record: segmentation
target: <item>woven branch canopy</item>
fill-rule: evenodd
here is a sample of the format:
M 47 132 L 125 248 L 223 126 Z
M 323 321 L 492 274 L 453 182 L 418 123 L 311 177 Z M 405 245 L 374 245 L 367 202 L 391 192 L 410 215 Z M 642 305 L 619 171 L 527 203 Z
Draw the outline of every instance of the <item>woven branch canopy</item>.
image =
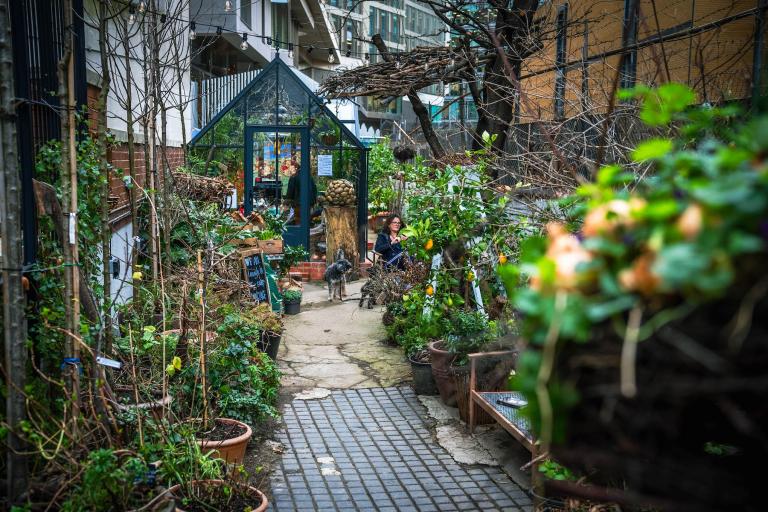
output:
M 448 47 L 418 47 L 408 52 L 399 54 L 390 61 L 383 61 L 375 64 L 353 68 L 331 76 L 324 81 L 319 94 L 329 98 L 347 98 L 361 96 L 368 96 L 382 99 L 400 97 L 438 83 L 450 83 L 460 80 L 462 73 L 474 73 L 474 69 L 493 58 L 493 54 L 484 49 L 477 49 L 469 52 Z

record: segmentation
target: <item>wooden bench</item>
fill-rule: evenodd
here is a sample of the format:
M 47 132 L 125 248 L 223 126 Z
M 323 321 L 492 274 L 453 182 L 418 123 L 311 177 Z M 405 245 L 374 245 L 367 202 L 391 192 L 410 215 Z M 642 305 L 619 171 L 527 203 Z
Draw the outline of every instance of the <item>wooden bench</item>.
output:
M 470 433 L 474 433 L 476 412 L 476 407 L 480 407 L 531 453 L 531 483 L 535 494 L 542 496 L 542 479 L 539 473 L 537 463 L 541 458 L 537 441 L 532 431 L 529 420 L 522 414 L 520 408 L 503 405 L 497 402 L 501 399 L 525 399 L 521 393 L 513 391 L 483 391 L 477 389 L 477 362 L 484 357 L 498 357 L 503 356 L 505 352 L 470 353 L 469 412 L 469 423 Z

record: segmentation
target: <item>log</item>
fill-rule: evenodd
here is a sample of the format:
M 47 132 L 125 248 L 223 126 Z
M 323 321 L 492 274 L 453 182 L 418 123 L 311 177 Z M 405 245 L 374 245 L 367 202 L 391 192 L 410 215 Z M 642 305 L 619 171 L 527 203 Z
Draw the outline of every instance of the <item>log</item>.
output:
M 326 260 L 328 264 L 335 262 L 336 254 L 339 248 L 343 249 L 345 257 L 353 264 L 352 279 L 357 279 L 353 276 L 359 276 L 359 256 L 357 234 L 357 222 L 356 207 L 334 207 L 329 206 L 324 209 L 324 213 L 326 229 Z

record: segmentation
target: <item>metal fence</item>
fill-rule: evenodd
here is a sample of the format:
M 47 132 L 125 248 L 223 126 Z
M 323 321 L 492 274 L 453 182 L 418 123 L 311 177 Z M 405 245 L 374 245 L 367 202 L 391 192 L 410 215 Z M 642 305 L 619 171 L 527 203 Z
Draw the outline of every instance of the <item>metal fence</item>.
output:
M 236 74 L 200 80 L 193 84 L 192 94 L 197 96 L 196 110 L 193 114 L 193 128 L 201 128 L 205 126 L 259 74 L 260 70 L 252 70 Z
M 36 259 L 36 226 L 33 187 L 36 154 L 45 142 L 59 138 L 61 118 L 60 105 L 58 94 L 58 65 L 64 51 L 64 37 L 68 29 L 64 25 L 64 2 L 60 0 L 18 0 L 10 3 L 11 14 L 15 96 L 19 99 L 16 109 L 19 157 L 22 174 L 22 190 L 24 238 L 24 260 L 27 265 Z M 72 0 L 72 32 L 74 36 L 73 54 L 75 77 L 75 98 L 77 107 L 87 105 L 87 89 L 85 63 L 83 9 L 83 0 Z

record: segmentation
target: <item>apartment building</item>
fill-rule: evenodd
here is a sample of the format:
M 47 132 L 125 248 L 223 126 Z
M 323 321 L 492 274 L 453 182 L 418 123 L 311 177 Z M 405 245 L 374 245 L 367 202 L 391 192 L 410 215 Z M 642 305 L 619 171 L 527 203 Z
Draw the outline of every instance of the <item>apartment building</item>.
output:
M 368 2 L 361 2 L 353 0 L 328 0 L 322 7 L 329 18 L 339 52 L 339 60 L 332 63 L 299 63 L 299 68 L 316 81 L 321 82 L 338 67 L 349 68 L 378 62 L 381 57 L 375 46 L 370 43 L 371 37 L 379 33 L 392 54 L 406 52 L 418 46 L 445 45 L 446 39 L 445 26 L 429 7 L 421 3 L 408 0 L 379 0 Z M 407 98 L 399 98 L 385 104 L 377 98 L 356 98 L 361 129 L 361 138 L 373 140 L 385 135 L 399 136 L 403 130 L 410 130 L 418 124 Z M 445 102 L 443 86 L 435 85 L 419 92 L 420 98 L 436 115 Z

